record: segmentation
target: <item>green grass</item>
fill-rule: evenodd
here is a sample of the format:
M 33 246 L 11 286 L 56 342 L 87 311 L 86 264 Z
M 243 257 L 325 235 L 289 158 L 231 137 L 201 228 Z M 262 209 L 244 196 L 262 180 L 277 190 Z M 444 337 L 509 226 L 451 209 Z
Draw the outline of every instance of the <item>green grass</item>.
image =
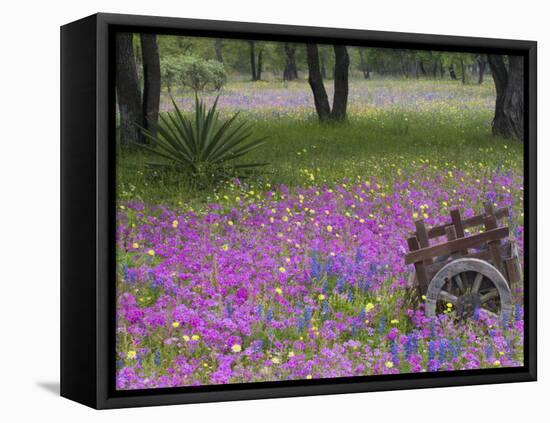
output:
M 292 187 L 315 184 L 333 184 L 349 178 L 377 177 L 390 183 L 396 180 L 396 173 L 415 174 L 422 167 L 444 170 L 488 170 L 502 167 L 522 171 L 522 145 L 514 141 L 495 138 L 491 133 L 492 105 L 495 90 L 491 84 L 477 85 L 464 85 L 447 81 L 382 80 L 378 81 L 353 81 L 351 92 L 364 93 L 364 98 L 351 99 L 347 122 L 339 124 L 322 124 L 307 110 L 301 110 L 287 116 L 273 118 L 268 110 L 255 113 L 243 111 L 242 119 L 254 120 L 254 137 L 268 136 L 270 142 L 242 158 L 238 162 L 270 162 L 261 172 L 248 179 L 245 187 L 223 184 L 200 190 L 181 173 L 148 169 L 145 163 L 159 161 L 141 151 L 119 151 L 117 169 L 119 201 L 136 200 L 154 204 L 181 205 L 199 208 L 206 203 L 219 200 L 225 195 L 233 196 L 248 195 L 253 191 L 263 191 L 281 184 Z M 307 95 L 308 86 L 303 81 L 286 86 L 281 83 L 240 83 L 239 90 L 254 95 L 265 86 L 270 89 L 291 90 L 299 96 Z M 401 105 L 401 100 L 379 107 L 375 106 L 375 97 L 391 95 L 408 102 Z M 435 101 L 425 100 L 427 92 L 441 96 Z
M 467 122 L 439 122 L 431 116 L 409 114 L 408 124 L 404 124 L 394 113 L 381 113 L 376 120 L 351 118 L 347 123 L 329 125 L 320 123 L 315 120 L 304 121 L 287 118 L 274 121 L 258 122 L 255 126 L 255 134 L 269 136 L 269 143 L 245 158 L 247 162 L 266 161 L 270 163 L 255 180 L 255 186 L 284 184 L 293 187 L 307 181 L 330 184 L 340 181 L 344 178 L 374 176 L 384 179 L 390 178 L 399 167 L 411 169 L 420 167 L 419 158 L 449 168 L 461 169 L 474 162 L 482 162 L 488 167 L 494 167 L 506 160 L 513 167 L 521 168 L 522 147 L 519 143 L 494 138 L 487 123 L 489 116 L 472 114 Z M 180 203 L 198 204 L 212 200 L 213 190 L 195 191 L 192 183 L 181 174 L 174 172 L 161 172 L 148 169 L 145 163 L 157 160 L 142 152 L 133 151 L 120 153 L 117 168 L 119 193 L 123 199 L 137 199 L 148 202 L 173 204 Z

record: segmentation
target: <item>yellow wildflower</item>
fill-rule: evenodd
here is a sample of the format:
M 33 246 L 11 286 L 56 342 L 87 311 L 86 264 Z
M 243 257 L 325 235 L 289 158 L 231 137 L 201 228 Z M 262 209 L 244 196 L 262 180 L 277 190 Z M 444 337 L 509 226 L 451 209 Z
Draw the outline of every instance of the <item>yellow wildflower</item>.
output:
M 237 344 L 234 344 L 231 348 L 231 349 L 234 353 L 238 353 L 242 351 L 241 345 Z
M 326 228 L 329 233 L 333 231 L 333 227 L 331 225 L 327 225 L 327 226 Z
M 147 255 L 154 256 L 155 256 L 155 251 L 153 249 L 149 249 L 147 253 L 149 254 Z
M 136 351 L 134 350 L 132 350 L 127 352 L 127 359 L 135 359 L 136 357 Z
M 174 328 L 178 328 L 180 325 L 181 324 L 177 321 L 174 321 L 172 324 L 172 325 Z
M 391 361 L 386 361 L 385 364 L 386 368 L 390 369 L 394 367 L 394 363 Z
M 319 294 L 318 299 L 321 301 L 325 300 L 325 298 L 326 298 L 324 294 Z
M 135 241 L 132 245 L 132 248 L 136 249 L 139 248 L 139 244 L 136 242 Z

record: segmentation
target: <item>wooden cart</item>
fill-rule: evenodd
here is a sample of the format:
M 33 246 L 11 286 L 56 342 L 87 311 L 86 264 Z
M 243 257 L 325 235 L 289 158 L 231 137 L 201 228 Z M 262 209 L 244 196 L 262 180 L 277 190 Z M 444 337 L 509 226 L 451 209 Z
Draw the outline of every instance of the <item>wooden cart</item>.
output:
M 415 267 L 409 278 L 409 284 L 417 288 L 420 294 L 425 296 L 427 316 L 432 316 L 446 311 L 460 318 L 475 316 L 481 309 L 490 316 L 508 319 L 512 311 L 512 302 L 511 289 L 523 279 L 516 241 L 509 237 L 509 227 L 497 225 L 501 219 L 509 217 L 510 213 L 507 208 L 494 209 L 492 204 L 486 204 L 484 213 L 463 220 L 458 209 L 451 210 L 451 222 L 428 228 L 422 219 L 415 222 L 416 231 L 407 241 L 410 252 L 405 255 L 405 263 Z M 465 231 L 472 228 L 475 234 L 467 236 Z M 445 241 L 437 243 L 437 239 L 442 237 Z

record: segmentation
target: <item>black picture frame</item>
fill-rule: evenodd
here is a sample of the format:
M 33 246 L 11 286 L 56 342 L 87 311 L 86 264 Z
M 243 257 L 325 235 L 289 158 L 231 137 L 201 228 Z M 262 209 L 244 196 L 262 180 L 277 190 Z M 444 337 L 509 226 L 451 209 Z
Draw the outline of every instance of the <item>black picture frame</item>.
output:
M 537 372 L 536 322 L 536 225 L 537 49 L 537 42 L 512 40 L 295 26 L 110 14 L 99 13 L 61 27 L 61 395 L 65 397 L 97 409 L 345 393 L 514 382 L 535 381 Z M 298 42 L 313 41 L 322 43 L 475 52 L 521 55 L 525 60 L 525 211 L 527 231 L 525 237 L 525 357 L 524 367 L 312 380 L 289 381 L 130 391 L 115 391 L 114 385 L 114 284 L 109 283 L 114 274 L 114 144 L 111 140 L 114 129 L 114 62 L 113 35 L 116 31 L 151 32 L 158 34 L 183 34 L 216 37 Z

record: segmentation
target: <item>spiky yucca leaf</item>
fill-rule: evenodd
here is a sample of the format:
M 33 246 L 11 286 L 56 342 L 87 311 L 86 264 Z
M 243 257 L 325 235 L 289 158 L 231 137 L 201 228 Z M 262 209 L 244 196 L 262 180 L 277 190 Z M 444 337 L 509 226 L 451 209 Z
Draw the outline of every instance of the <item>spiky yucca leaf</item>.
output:
M 251 138 L 253 132 L 250 124 L 246 122 L 237 123 L 238 112 L 229 118 L 224 120 L 220 118 L 217 108 L 219 98 L 218 96 L 211 107 L 207 108 L 204 102 L 196 96 L 195 103 L 194 116 L 190 117 L 183 114 L 172 97 L 174 111 L 160 116 L 156 135 L 144 128 L 140 128 L 144 136 L 152 141 L 152 146 L 142 145 L 140 146 L 157 156 L 167 160 L 165 166 L 178 167 L 190 172 L 194 176 L 204 176 L 210 178 L 218 178 L 233 174 L 237 176 L 240 169 L 251 169 L 266 165 L 268 163 L 233 163 L 234 160 L 243 156 L 264 144 L 267 138 Z

